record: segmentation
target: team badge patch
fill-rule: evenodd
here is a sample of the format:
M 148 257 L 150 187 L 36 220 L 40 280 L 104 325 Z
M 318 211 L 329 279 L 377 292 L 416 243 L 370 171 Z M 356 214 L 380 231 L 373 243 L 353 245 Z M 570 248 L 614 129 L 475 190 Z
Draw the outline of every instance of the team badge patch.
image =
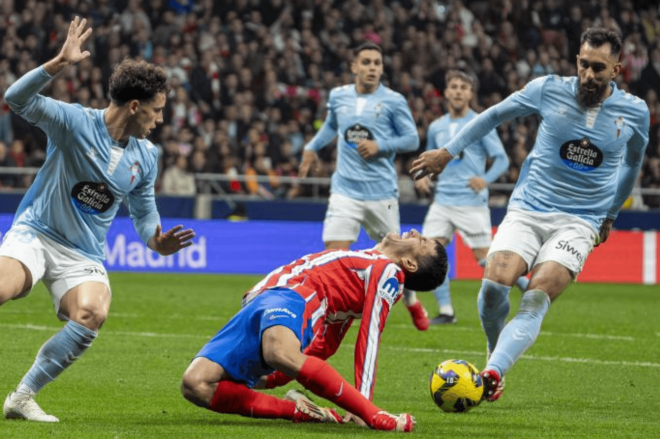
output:
M 73 202 L 77 209 L 85 213 L 95 215 L 105 212 L 114 204 L 114 196 L 105 183 L 85 182 L 79 182 L 71 189 L 71 195 Z
M 565 165 L 573 169 L 582 172 L 590 172 L 599 167 L 603 160 L 603 153 L 598 147 L 592 144 L 588 138 L 584 138 L 579 140 L 571 140 L 563 144 L 560 149 L 560 156 Z
M 135 162 L 132 166 L 129 167 L 130 172 L 131 170 L 132 175 L 130 183 L 133 184 L 136 178 L 140 172 L 140 166 L 139 162 Z
M 618 117 L 615 121 L 614 123 L 617 129 L 616 130 L 616 135 L 617 139 L 619 139 L 622 131 L 625 126 L 625 122 L 623 118 L 624 117 Z

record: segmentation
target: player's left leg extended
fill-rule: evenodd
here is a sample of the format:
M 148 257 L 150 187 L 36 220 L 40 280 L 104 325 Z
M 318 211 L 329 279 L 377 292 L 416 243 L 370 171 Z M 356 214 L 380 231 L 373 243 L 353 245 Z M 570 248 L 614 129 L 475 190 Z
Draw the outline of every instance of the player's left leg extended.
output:
M 23 378 L 16 391 L 8 396 L 5 402 L 4 410 L 6 418 L 15 418 L 46 422 L 58 422 L 57 418 L 44 413 L 34 400 L 34 396 L 47 384 L 52 381 L 58 376 L 86 351 L 96 337 L 99 329 L 107 317 L 111 297 L 107 284 L 99 282 L 86 282 L 73 288 L 66 293 L 59 303 L 59 315 L 69 320 L 64 327 L 41 347 L 31 368 Z
M 334 368 L 324 361 L 318 358 L 302 354 L 300 350 L 300 342 L 291 329 L 283 326 L 273 326 L 264 331 L 262 338 L 262 349 L 264 361 L 272 367 L 294 378 L 306 388 L 317 395 L 333 402 L 350 413 L 359 417 L 371 428 L 383 430 L 411 431 L 414 424 L 411 416 L 406 414 L 395 416 L 388 414 L 373 404 L 339 374 Z
M 519 311 L 513 319 L 505 326 L 500 335 L 495 349 L 490 357 L 485 371 L 495 371 L 498 375 L 498 379 L 504 376 L 513 365 L 535 341 L 539 334 L 543 320 L 551 303 L 569 286 L 573 279 L 573 273 L 559 263 L 552 261 L 548 261 L 534 267 L 529 287 L 522 297 Z M 486 383 L 486 399 L 497 399 L 499 396 L 496 389 Z

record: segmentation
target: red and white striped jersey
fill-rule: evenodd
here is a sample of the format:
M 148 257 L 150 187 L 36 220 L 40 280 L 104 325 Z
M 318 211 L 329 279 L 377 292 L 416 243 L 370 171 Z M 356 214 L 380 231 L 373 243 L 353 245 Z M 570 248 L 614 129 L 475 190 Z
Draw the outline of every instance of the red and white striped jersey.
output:
M 335 353 L 354 319 L 361 319 L 355 350 L 355 387 L 368 399 L 372 399 L 380 337 L 391 308 L 400 298 L 403 292 L 404 272 L 390 258 L 375 250 L 352 251 L 346 250 L 329 250 L 315 254 L 311 254 L 273 271 L 243 296 L 243 305 L 265 290 L 274 287 L 286 287 L 299 293 L 306 301 L 305 322 L 309 321 L 313 328 L 314 339 L 309 347 L 305 350 L 305 354 L 325 359 Z

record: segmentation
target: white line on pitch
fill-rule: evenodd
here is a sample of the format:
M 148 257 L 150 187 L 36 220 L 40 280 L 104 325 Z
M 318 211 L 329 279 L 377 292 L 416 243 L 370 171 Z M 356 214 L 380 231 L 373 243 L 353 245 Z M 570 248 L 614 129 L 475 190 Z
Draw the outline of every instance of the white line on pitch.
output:
M 7 310 L 3 309 L 0 314 L 35 314 L 50 315 L 55 312 L 52 310 L 45 310 L 41 311 L 29 310 Z M 108 318 L 143 318 L 145 314 L 132 313 L 114 312 L 110 311 Z M 195 316 L 195 320 L 225 322 L 229 320 L 232 316 Z M 167 314 L 167 319 L 189 319 L 190 315 Z
M 209 336 L 205 336 L 190 334 L 176 334 L 164 333 L 142 332 L 119 331 L 107 330 L 102 330 L 101 333 L 105 335 L 125 335 L 129 336 L 152 337 L 184 338 L 210 338 Z M 37 325 L 27 324 L 9 324 L 1 323 L 0 327 L 3 327 L 17 329 L 24 329 L 42 331 L 51 331 L 55 332 L 60 330 L 62 327 L 54 327 Z
M 578 363 L 601 365 L 630 366 L 645 367 L 660 368 L 660 363 L 621 361 L 615 361 L 580 358 L 560 357 L 524 355 L 520 358 L 532 360 L 549 361 L 559 362 Z M 421 348 L 413 348 L 397 346 L 382 346 L 387 349 L 396 350 L 401 350 L 415 352 L 442 353 L 460 355 L 481 356 L 485 355 L 483 351 L 467 351 L 447 349 Z
M 541 331 L 540 335 L 551 336 L 570 337 L 613 340 L 630 341 L 635 341 L 635 338 L 630 336 L 621 336 L 602 334 L 580 333 L 561 333 L 545 331 Z M 477 331 L 481 331 L 481 329 L 477 327 L 466 327 L 446 326 L 442 328 L 451 331 L 465 331 L 470 332 Z M 392 324 L 385 327 L 412 328 L 412 325 L 404 324 Z
M 630 366 L 660 368 L 660 363 L 621 361 L 613 361 L 581 358 L 559 357 L 523 355 L 522 358 L 533 360 L 590 364 L 603 365 Z M 398 346 L 389 346 L 385 345 L 384 347 L 389 350 L 399 350 L 415 352 L 441 353 L 472 356 L 483 355 L 483 351 L 469 351 L 445 349 L 425 348 L 413 348 Z M 162 333 L 140 332 L 116 331 L 109 330 L 102 333 L 108 335 L 123 335 L 145 337 L 161 337 L 184 338 L 204 338 L 209 339 L 209 336 L 205 336 L 190 334 L 172 334 Z M 54 332 L 60 330 L 60 327 L 55 327 L 26 324 L 8 324 L 0 323 L 0 327 Z M 354 345 L 345 345 L 348 347 L 354 348 Z

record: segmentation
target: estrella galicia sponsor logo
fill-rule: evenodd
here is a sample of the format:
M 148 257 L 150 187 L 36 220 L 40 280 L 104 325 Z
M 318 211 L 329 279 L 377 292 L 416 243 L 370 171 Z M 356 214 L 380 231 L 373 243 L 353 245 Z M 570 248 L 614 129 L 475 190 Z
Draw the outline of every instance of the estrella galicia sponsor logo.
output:
M 569 241 L 560 240 L 557 244 L 555 248 L 557 249 L 566 251 L 576 257 L 576 258 L 580 264 L 584 261 L 584 255 L 577 250 L 576 248 L 571 245 Z
M 275 314 L 270 317 L 271 320 L 274 320 L 275 318 L 286 317 L 296 318 L 297 316 L 296 314 L 286 308 L 285 308 L 277 307 L 279 308 L 274 308 L 266 309 L 264 312 L 264 316 L 270 314 L 277 313 L 281 314 L 279 315 Z
M 85 182 L 79 182 L 72 188 L 71 195 L 74 204 L 78 210 L 89 214 L 96 215 L 107 211 L 114 204 L 114 196 L 105 183 Z
M 374 139 L 373 135 L 370 130 L 363 126 L 359 124 L 355 124 L 347 129 L 345 132 L 345 140 L 350 148 L 357 148 L 358 143 L 363 140 L 372 140 Z
M 571 140 L 563 144 L 560 149 L 560 157 L 565 164 L 571 168 L 581 172 L 588 172 L 592 171 L 600 166 L 603 160 L 603 153 L 598 147 L 592 144 L 588 138 L 577 140 Z
M 379 293 L 392 307 L 399 293 L 400 287 L 398 280 L 394 277 L 390 277 L 379 287 Z

